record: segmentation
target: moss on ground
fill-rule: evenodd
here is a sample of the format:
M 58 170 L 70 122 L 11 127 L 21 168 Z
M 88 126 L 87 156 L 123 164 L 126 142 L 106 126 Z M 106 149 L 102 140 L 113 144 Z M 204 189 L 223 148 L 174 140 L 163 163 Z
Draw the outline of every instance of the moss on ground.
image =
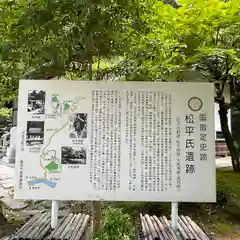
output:
M 209 230 L 213 232 L 218 236 L 227 236 L 229 237 L 237 235 L 240 237 L 239 232 L 240 234 L 240 173 L 233 172 L 232 168 L 222 168 L 217 170 L 217 192 L 218 200 L 221 199 L 215 207 L 215 210 L 210 214 L 208 218 L 201 218 L 201 221 L 206 225 Z M 226 197 L 225 201 L 220 201 L 224 199 Z

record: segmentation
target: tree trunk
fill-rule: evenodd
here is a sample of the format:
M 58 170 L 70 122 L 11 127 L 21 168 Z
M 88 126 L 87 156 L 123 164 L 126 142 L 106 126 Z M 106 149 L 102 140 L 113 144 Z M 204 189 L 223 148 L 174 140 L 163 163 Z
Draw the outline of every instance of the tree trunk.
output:
M 101 213 L 101 202 L 99 201 L 92 201 L 92 208 L 93 224 L 93 232 L 95 233 L 100 231 L 101 227 L 101 222 L 102 218 Z
M 231 133 L 229 129 L 228 122 L 228 115 L 227 117 L 228 112 L 228 108 L 223 99 L 222 101 L 218 101 L 219 105 L 219 112 L 221 128 L 223 134 L 228 148 L 229 149 L 232 161 L 232 165 L 235 172 L 240 172 L 240 165 L 239 156 L 239 152 L 236 146 L 235 146 L 233 138 Z
M 93 232 L 95 233 L 99 231 L 101 227 L 101 202 L 99 201 L 92 201 L 92 207 L 93 225 Z M 92 60 L 91 48 L 91 45 L 90 43 L 89 52 L 88 70 L 88 76 L 89 80 L 93 80 Z

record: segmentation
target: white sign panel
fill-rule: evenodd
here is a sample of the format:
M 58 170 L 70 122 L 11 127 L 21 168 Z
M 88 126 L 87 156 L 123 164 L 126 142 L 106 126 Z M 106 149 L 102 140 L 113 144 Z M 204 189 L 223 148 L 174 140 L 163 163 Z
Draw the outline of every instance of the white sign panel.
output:
M 143 82 L 78 81 L 42 80 L 36 81 L 24 80 L 20 81 L 18 125 L 19 139 L 17 149 L 15 198 L 20 199 L 81 200 L 154 201 L 185 201 L 190 202 L 215 201 L 216 197 L 215 166 L 214 94 L 214 86 L 210 83 L 181 83 Z

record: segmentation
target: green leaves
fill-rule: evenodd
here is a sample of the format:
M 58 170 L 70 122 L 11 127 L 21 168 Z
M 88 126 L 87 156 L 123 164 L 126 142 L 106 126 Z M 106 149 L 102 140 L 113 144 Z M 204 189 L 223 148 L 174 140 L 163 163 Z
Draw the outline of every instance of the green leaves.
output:
M 145 13 L 141 15 L 140 19 L 148 26 L 148 32 L 138 32 L 132 35 L 132 52 L 126 57 L 141 62 L 141 66 L 158 72 L 153 76 L 165 79 L 171 74 L 175 74 L 175 77 L 183 72 L 194 69 L 203 73 L 204 77 L 208 76 L 209 80 L 213 78 L 216 82 L 225 79 L 225 74 L 238 74 L 239 64 L 240 30 L 240 13 L 240 7 L 236 0 L 231 0 L 226 2 L 217 0 L 183 0 L 179 2 L 181 7 L 176 9 L 159 1 L 151 1 L 152 4 L 147 3 L 145 6 Z
M 84 76 L 88 70 L 90 62 L 97 63 L 102 60 L 111 60 L 122 55 L 129 50 L 129 29 L 134 17 L 137 13 L 138 9 L 138 1 L 128 1 L 123 0 L 119 1 L 107 0 L 101 1 L 97 0 L 89 1 L 61 0 L 37 0 L 25 1 L 22 0 L 18 1 L 6 1 L 0 2 L 0 66 L 3 70 L 4 74 L 0 74 L 0 81 L 6 83 L 6 71 L 9 78 L 16 79 L 21 78 L 34 70 L 39 73 L 33 75 L 42 78 L 56 77 L 52 73 L 60 74 L 69 73 Z M 51 72 L 44 72 L 41 70 L 44 65 L 45 70 L 49 69 Z M 18 87 L 13 79 L 13 88 Z M 51 71 L 55 66 L 58 71 Z M 95 76 L 99 76 L 99 68 Z
M 135 239 L 134 237 L 135 233 L 135 229 L 132 221 L 129 215 L 123 212 L 121 209 L 108 207 L 110 208 L 105 209 L 104 212 L 101 230 L 92 238 L 95 240 L 103 240 L 101 239 L 108 240 L 131 240 Z
M 231 0 L 227 2 L 216 0 L 180 0 L 180 8 L 175 8 L 170 5 L 158 0 L 122 1 L 108 0 L 79 1 L 71 0 L 32 0 L 28 2 L 22 1 L 0 1 L 0 70 L 0 90 L 4 91 L 4 84 L 11 85 L 15 92 L 18 79 L 37 68 L 38 78 L 47 78 L 67 74 L 71 80 L 73 77 L 86 78 L 90 66 L 93 66 L 93 79 L 113 78 L 123 80 L 164 80 L 175 79 L 186 71 L 198 70 L 202 72 L 204 76 L 219 81 L 226 73 L 235 75 L 239 74 L 240 24 L 240 7 L 237 0 Z

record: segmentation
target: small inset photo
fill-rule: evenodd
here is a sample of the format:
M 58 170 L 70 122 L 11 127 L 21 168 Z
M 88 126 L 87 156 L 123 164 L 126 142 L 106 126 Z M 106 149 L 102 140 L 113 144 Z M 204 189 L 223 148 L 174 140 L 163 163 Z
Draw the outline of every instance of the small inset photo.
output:
M 44 140 L 44 121 L 27 121 L 27 128 L 26 141 L 26 145 L 29 146 L 33 146 L 43 144 Z
M 29 90 L 28 93 L 28 106 L 27 108 L 29 113 L 36 114 L 44 114 L 45 112 L 45 91 L 40 90 Z
M 66 147 L 66 146 L 61 148 L 61 164 L 86 164 L 86 149 L 82 147 Z
M 75 113 L 71 119 L 70 126 L 69 125 L 70 135 L 69 133 L 70 138 L 87 138 L 87 114 L 85 113 Z

